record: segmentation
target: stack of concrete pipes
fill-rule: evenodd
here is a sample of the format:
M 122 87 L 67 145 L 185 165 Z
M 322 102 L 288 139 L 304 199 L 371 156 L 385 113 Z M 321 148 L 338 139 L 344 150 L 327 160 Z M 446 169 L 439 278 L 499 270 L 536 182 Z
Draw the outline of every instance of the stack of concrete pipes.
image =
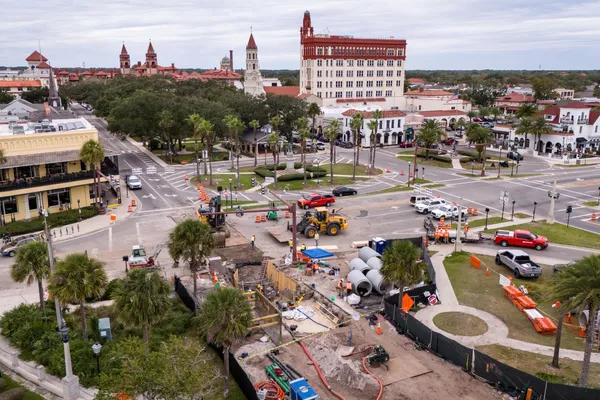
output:
M 385 282 L 380 272 L 382 265 L 381 255 L 369 247 L 362 247 L 359 252 L 359 257 L 351 260 L 349 264 L 349 273 L 347 278 L 352 284 L 353 292 L 361 296 L 368 296 L 374 290 L 383 296 L 393 289 L 393 285 Z

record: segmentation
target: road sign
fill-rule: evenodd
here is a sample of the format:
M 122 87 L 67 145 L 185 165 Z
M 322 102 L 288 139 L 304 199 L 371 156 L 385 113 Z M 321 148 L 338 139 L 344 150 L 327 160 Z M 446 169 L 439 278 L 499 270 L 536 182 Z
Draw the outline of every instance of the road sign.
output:
M 505 191 L 501 191 L 499 198 L 500 203 L 505 204 L 509 201 L 509 192 Z
M 274 177 L 265 177 L 265 180 L 264 185 L 268 185 L 273 183 L 275 182 Z
M 229 191 L 228 190 L 224 190 L 223 192 L 223 196 L 226 197 L 230 196 L 229 195 Z

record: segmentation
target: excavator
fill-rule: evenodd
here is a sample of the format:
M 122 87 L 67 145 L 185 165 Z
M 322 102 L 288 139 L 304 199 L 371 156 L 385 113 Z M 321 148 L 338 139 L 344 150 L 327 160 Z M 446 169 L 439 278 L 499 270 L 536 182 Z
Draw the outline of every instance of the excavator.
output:
M 215 196 L 209 200 L 209 203 L 205 206 L 198 209 L 196 212 L 197 219 L 207 224 L 212 228 L 212 233 L 214 240 L 215 247 L 225 247 L 226 242 L 226 238 L 229 238 L 231 234 L 226 225 L 226 214 L 210 214 L 221 212 L 221 196 Z
M 339 232 L 348 228 L 348 224 L 346 218 L 338 214 L 330 213 L 328 208 L 324 207 L 319 207 L 315 209 L 315 213 L 310 212 L 306 212 L 300 222 L 296 226 L 296 232 L 303 234 L 308 238 L 314 238 L 316 233 L 326 233 L 331 236 L 336 236 Z M 292 225 L 288 223 L 288 230 L 292 231 Z

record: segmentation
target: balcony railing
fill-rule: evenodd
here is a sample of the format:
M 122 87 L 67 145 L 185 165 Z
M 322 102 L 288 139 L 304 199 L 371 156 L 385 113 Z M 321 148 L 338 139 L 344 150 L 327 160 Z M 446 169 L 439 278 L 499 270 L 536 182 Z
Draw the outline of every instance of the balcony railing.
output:
M 569 118 L 562 118 L 564 119 L 560 119 L 560 123 L 570 125 L 575 123 L 575 120 L 573 120 Z M 586 124 L 588 123 L 588 119 L 586 118 L 578 118 L 576 121 L 577 124 Z
M 70 173 L 61 173 L 43 177 L 25 178 L 0 183 L 0 192 L 25 189 L 33 187 L 37 187 L 81 180 L 92 179 L 93 177 L 93 171 L 80 171 L 82 172 Z

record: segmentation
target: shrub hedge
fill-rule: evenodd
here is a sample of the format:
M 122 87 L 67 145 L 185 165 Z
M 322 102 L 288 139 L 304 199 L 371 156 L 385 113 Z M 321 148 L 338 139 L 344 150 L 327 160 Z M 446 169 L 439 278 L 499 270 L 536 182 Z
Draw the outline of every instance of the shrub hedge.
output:
M 281 181 L 282 182 L 286 181 L 303 180 L 304 178 L 304 173 L 292 173 L 294 174 L 289 174 L 283 175 L 277 178 L 277 181 Z M 312 178 L 321 178 L 327 175 L 327 173 L 323 171 L 319 171 L 317 172 L 313 172 L 312 174 Z
M 0 228 L 0 236 L 9 229 L 10 229 L 12 236 L 42 231 L 44 228 L 44 223 L 43 218 L 38 217 L 28 220 L 24 220 L 8 223 L 4 226 Z M 54 228 L 79 222 L 79 213 L 78 208 L 50 214 L 47 216 L 49 228 Z M 99 214 L 98 208 L 94 206 L 81 207 L 81 219 L 87 219 L 93 217 Z

